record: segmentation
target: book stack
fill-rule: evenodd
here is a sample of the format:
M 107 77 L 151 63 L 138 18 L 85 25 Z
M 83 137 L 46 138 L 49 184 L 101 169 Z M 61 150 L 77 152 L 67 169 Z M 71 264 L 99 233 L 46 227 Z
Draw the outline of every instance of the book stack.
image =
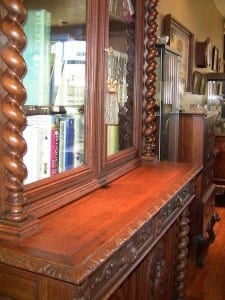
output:
M 28 11 L 27 20 L 24 26 L 24 31 L 27 37 L 27 45 L 24 51 L 24 58 L 26 62 L 27 66 L 27 73 L 24 78 L 23 83 L 26 89 L 27 93 L 27 97 L 25 105 L 49 105 L 50 101 L 50 36 L 51 16 L 49 12 L 43 9 L 41 10 L 32 10 Z
M 27 125 L 23 132 L 23 136 L 26 141 L 27 145 L 27 151 L 24 157 L 24 162 L 26 165 L 28 173 L 28 176 L 25 181 L 26 184 L 35 181 L 45 178 L 58 173 L 58 142 L 59 144 L 58 130 L 56 126 L 56 114 L 48 114 L 44 115 L 37 115 L 27 116 Z
M 27 124 L 23 132 L 23 136 L 27 144 L 27 151 L 24 156 L 23 161 L 27 167 L 28 175 L 24 182 L 26 184 L 34 182 L 41 179 L 47 178 L 60 172 L 66 171 L 79 166 L 84 163 L 84 136 L 83 113 L 64 114 L 56 113 L 51 114 L 27 115 Z

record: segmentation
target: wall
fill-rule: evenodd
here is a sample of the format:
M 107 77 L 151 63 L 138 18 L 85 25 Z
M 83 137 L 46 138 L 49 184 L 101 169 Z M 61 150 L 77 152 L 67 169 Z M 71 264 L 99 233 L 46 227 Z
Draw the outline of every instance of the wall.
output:
M 203 42 L 209 37 L 212 42 L 212 46 L 216 46 L 219 50 L 219 57 L 221 60 L 223 56 L 224 46 L 223 38 L 224 30 L 224 21 L 213 0 L 159 0 L 158 8 L 159 14 L 158 19 L 159 27 L 158 31 L 160 35 L 162 32 L 162 25 L 163 17 L 167 14 L 171 14 L 173 18 L 185 26 L 188 30 L 194 34 L 194 51 L 195 49 L 195 41 Z M 190 103 L 199 104 L 203 104 L 207 102 L 206 96 L 194 95 L 190 93 L 185 93 L 181 100 L 181 104 L 182 108 L 188 109 Z M 211 72 L 211 68 L 205 68 L 197 69 L 195 66 L 195 57 L 193 57 L 193 70 L 197 70 L 203 73 Z

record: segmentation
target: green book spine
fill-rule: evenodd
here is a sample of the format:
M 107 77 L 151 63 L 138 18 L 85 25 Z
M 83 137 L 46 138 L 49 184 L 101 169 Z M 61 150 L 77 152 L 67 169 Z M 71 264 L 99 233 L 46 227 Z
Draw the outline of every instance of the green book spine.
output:
M 46 106 L 50 104 L 50 33 L 51 17 L 50 13 L 43 9 L 44 10 L 34 10 L 28 11 L 27 21 L 24 26 L 24 31 L 27 37 L 27 45 L 24 51 L 24 58 L 26 62 L 27 66 L 27 73 L 24 78 L 23 82 L 27 92 L 27 97 L 25 105 L 31 105 Z

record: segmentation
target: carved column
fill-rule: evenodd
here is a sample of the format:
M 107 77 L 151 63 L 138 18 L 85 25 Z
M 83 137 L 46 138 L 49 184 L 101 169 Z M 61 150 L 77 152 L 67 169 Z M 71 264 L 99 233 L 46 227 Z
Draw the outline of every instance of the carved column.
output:
M 37 222 L 27 216 L 23 208 L 25 203 L 24 190 L 23 181 L 27 174 L 27 170 L 23 162 L 23 156 L 26 150 L 26 143 L 22 136 L 22 131 L 26 122 L 26 118 L 22 109 L 22 106 L 26 98 L 26 91 L 22 83 L 22 79 L 26 72 L 26 65 L 21 53 L 26 43 L 26 38 L 22 28 L 22 25 L 26 17 L 26 12 L 22 0 L 1 0 L 0 3 L 6 13 L 4 18 L 1 19 L 1 31 L 7 41 L 1 49 L 1 58 L 5 65 L 5 68 L 1 76 L 1 85 L 5 91 L 3 100 L 1 96 L 1 110 L 5 121 L 2 135 L 4 146 L 3 154 L 4 178 L 3 183 L 6 193 L 4 214 L 1 218 L 0 229 L 0 236 L 14 238 L 29 235 L 29 232 L 37 231 Z
M 176 257 L 175 278 L 175 299 L 179 300 L 183 300 L 184 298 L 184 293 L 186 274 L 187 257 L 188 253 L 188 246 L 189 240 L 188 236 L 190 228 L 189 225 L 190 220 L 189 219 L 189 207 L 187 207 L 182 213 L 178 222 L 178 231 L 177 235 L 176 252 Z
M 157 28 L 158 26 L 156 21 L 158 13 L 157 9 L 158 0 L 147 1 L 146 22 L 146 50 L 145 61 L 146 65 L 145 70 L 145 76 L 146 78 L 145 83 L 146 93 L 145 91 L 144 122 L 143 134 L 144 140 L 144 146 L 142 159 L 145 161 L 156 161 L 156 136 L 156 101 L 154 97 L 156 92 L 155 82 L 156 80 L 156 72 L 155 74 L 156 66 L 156 61 L 155 59 L 157 55 L 156 43 L 157 39 L 156 34 Z

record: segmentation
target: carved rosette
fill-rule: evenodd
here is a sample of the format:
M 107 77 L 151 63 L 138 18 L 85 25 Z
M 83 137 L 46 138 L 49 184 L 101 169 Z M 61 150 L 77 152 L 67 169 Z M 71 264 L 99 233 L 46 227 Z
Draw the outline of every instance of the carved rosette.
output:
M 156 61 L 157 51 L 156 44 L 157 38 L 156 33 L 158 26 L 156 21 L 158 13 L 157 9 L 158 0 L 152 1 L 147 1 L 146 24 L 146 35 L 147 39 L 146 43 L 146 47 L 145 64 L 146 62 L 145 74 L 146 78 L 145 83 L 146 92 L 145 93 L 145 105 L 144 110 L 145 114 L 144 119 L 144 125 L 143 132 L 144 140 L 143 159 L 148 159 L 153 160 L 157 157 L 155 153 L 156 147 L 156 101 L 154 97 L 156 92 L 155 81 L 156 83 L 156 72 L 155 74 L 156 66 Z
M 184 299 L 184 290 L 185 286 L 186 270 L 187 260 L 188 250 L 188 246 L 189 240 L 188 236 L 190 228 L 189 225 L 190 220 L 189 219 L 189 207 L 187 207 L 182 213 L 178 222 L 178 229 L 177 240 L 176 249 L 177 253 L 176 258 L 175 279 L 175 289 L 176 299 L 180 300 Z
M 1 0 L 0 3 L 6 13 L 5 17 L 1 20 L 1 30 L 7 41 L 0 51 L 1 58 L 5 65 L 4 71 L 1 77 L 1 84 L 5 92 L 5 96 L 1 102 L 1 108 L 5 121 L 2 135 L 4 143 L 3 159 L 3 163 L 5 170 L 4 182 L 3 183 L 7 196 L 4 216 L 2 217 L 3 221 L 7 222 L 7 231 L 11 233 L 10 223 L 15 225 L 27 220 L 27 216 L 24 211 L 23 207 L 25 202 L 23 181 L 27 174 L 26 166 L 23 163 L 23 156 L 26 150 L 26 143 L 22 136 L 22 131 L 26 122 L 26 118 L 22 109 L 22 106 L 26 98 L 26 91 L 22 83 L 22 79 L 26 72 L 26 65 L 21 53 L 26 44 L 26 37 L 23 31 L 22 26 L 26 17 L 26 12 L 22 0 Z

